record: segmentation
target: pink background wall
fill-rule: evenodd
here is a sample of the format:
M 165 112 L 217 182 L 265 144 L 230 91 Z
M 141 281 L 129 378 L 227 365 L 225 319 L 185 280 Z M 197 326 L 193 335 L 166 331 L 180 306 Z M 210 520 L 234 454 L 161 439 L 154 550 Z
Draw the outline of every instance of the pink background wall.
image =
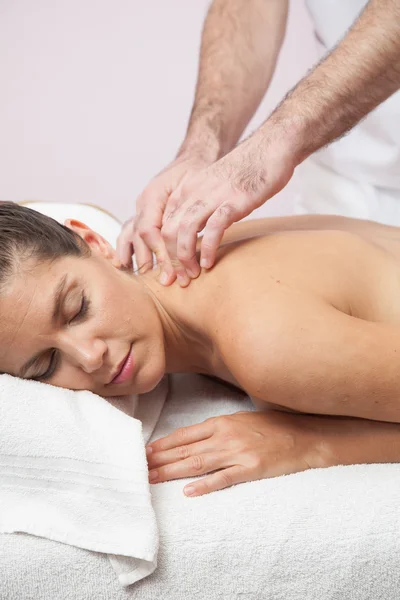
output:
M 135 199 L 151 177 L 172 159 L 183 137 L 192 101 L 196 76 L 200 34 L 208 0 L 70 0 L 3 0 L 0 4 L 0 180 L 0 198 L 18 201 L 23 199 L 65 202 L 87 202 L 100 205 L 124 220 L 134 213 Z M 311 26 L 302 0 L 292 0 L 287 34 L 277 71 L 268 94 L 250 126 L 250 130 L 260 123 L 288 89 L 302 76 L 315 57 Z M 289 186 L 280 200 L 275 199 L 257 212 L 283 212 L 292 192 Z

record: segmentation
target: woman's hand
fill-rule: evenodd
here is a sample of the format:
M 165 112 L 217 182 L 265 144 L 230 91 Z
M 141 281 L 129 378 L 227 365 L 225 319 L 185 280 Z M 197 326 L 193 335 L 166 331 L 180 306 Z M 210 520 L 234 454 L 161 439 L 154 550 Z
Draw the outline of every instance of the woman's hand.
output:
M 275 410 L 267 412 L 243 412 L 210 418 L 200 424 L 181 428 L 147 446 L 147 455 L 150 472 L 149 481 L 154 483 L 206 474 L 216 471 L 206 477 L 193 482 L 184 488 L 185 495 L 198 496 L 244 482 L 298 472 L 315 467 L 328 466 L 318 454 L 321 418 L 308 415 L 284 413 Z

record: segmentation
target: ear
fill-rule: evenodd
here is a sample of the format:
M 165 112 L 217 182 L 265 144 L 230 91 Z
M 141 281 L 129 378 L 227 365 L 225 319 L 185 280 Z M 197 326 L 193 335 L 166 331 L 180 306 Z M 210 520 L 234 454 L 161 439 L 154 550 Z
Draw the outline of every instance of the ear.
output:
M 64 225 L 79 235 L 89 246 L 95 254 L 100 255 L 109 260 L 111 260 L 113 265 L 118 268 L 122 266 L 117 256 L 115 251 L 109 243 L 99 234 L 80 221 L 73 219 L 67 219 L 64 223 Z

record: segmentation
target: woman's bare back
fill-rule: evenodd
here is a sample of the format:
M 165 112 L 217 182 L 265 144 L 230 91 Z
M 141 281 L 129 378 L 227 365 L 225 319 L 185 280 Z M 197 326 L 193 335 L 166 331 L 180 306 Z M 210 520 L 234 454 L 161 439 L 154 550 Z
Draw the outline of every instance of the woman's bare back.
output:
M 400 231 L 396 228 L 339 217 L 308 216 L 263 220 L 263 230 L 256 228 L 255 237 L 230 242 L 220 248 L 217 262 L 214 268 L 199 278 L 198 285 L 202 285 L 202 294 L 214 314 L 216 351 L 214 365 L 214 375 L 237 385 L 262 402 L 281 405 L 296 410 L 305 410 L 305 403 L 297 405 L 293 399 L 286 403 L 277 401 L 265 391 L 269 387 L 264 380 L 258 391 L 257 381 L 261 379 L 264 371 L 269 373 L 272 359 L 284 373 L 296 369 L 305 360 L 300 360 L 302 339 L 309 340 L 309 330 L 324 324 L 328 333 L 311 332 L 316 341 L 310 360 L 328 364 L 329 360 L 324 356 L 324 342 L 332 332 L 328 324 L 331 312 L 342 313 L 358 320 L 400 325 Z M 333 354 L 343 352 L 342 341 L 334 341 L 329 351 Z M 307 375 L 297 385 L 310 385 Z M 324 310 L 329 317 L 324 320 Z M 281 367 L 286 362 L 286 371 Z
M 400 322 L 400 229 L 371 222 L 332 216 L 309 215 L 302 217 L 288 217 L 263 220 L 263 233 L 251 238 L 229 243 L 220 248 L 216 267 L 207 275 L 211 278 L 209 285 L 221 287 L 227 292 L 229 305 L 235 297 L 242 312 L 248 304 L 252 305 L 255 298 L 272 293 L 279 287 L 285 287 L 294 294 L 304 293 L 319 297 L 339 310 L 353 316 L 373 321 Z

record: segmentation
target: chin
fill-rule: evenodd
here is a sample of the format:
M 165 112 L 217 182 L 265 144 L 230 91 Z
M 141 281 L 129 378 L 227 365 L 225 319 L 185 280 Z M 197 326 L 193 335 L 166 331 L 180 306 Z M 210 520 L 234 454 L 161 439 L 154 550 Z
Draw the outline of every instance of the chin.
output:
M 131 391 L 126 393 L 143 394 L 152 391 L 159 383 L 165 374 L 165 367 L 166 369 L 165 361 L 160 357 L 149 361 L 138 370 L 131 387 Z
M 141 387 L 141 391 L 137 393 L 145 393 L 153 390 L 159 383 L 165 374 L 165 365 L 164 361 L 156 361 L 160 364 L 153 364 L 151 369 L 144 370 L 148 372 L 143 373 L 143 381 Z
M 155 389 L 162 379 L 165 373 L 166 372 L 163 372 L 156 378 L 153 377 L 150 381 L 147 381 L 139 391 L 136 391 L 137 394 L 143 394 L 149 392 L 150 392 L 154 389 Z

